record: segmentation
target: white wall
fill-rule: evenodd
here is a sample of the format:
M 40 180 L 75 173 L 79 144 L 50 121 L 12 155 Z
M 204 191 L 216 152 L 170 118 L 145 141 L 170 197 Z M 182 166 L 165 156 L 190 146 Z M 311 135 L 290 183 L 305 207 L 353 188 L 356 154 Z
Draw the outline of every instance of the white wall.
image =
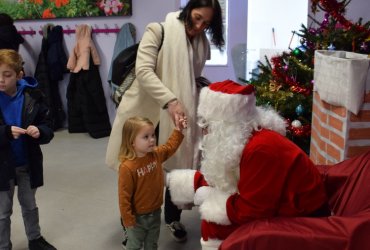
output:
M 349 19 L 355 22 L 358 21 L 358 18 L 363 17 L 363 23 L 370 21 L 370 1 L 368 0 L 352 0 L 348 6 L 348 9 L 346 15 Z
M 251 78 L 249 72 L 257 66 L 257 62 L 262 59 L 264 63 L 264 53 L 270 56 L 274 54 L 279 53 L 284 50 L 288 50 L 290 45 L 292 49 L 296 48 L 299 43 L 299 38 L 295 35 L 292 40 L 292 31 L 297 31 L 301 29 L 301 24 L 306 24 L 307 20 L 307 12 L 308 0 L 284 0 L 280 1 L 262 0 L 248 0 L 248 11 L 247 54 L 247 70 L 246 74 L 247 79 Z

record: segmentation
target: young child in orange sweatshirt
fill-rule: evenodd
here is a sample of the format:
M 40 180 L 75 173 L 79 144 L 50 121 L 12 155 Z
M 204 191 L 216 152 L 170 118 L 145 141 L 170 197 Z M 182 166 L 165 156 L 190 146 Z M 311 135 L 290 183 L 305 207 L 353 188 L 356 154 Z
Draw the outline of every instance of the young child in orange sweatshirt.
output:
M 179 127 L 175 128 L 172 134 L 166 144 L 156 147 L 156 142 L 155 129 L 153 124 L 149 119 L 141 117 L 130 117 L 124 124 L 122 134 L 122 143 L 120 151 L 120 158 L 121 164 L 119 170 L 118 190 L 119 196 L 119 206 L 122 220 L 124 225 L 127 230 L 127 249 L 140 249 L 144 245 L 152 249 L 157 249 L 160 231 L 161 215 L 161 207 L 163 203 L 164 175 L 162 167 L 162 163 L 175 153 L 183 139 L 182 129 L 186 128 L 187 123 L 186 119 L 179 122 Z

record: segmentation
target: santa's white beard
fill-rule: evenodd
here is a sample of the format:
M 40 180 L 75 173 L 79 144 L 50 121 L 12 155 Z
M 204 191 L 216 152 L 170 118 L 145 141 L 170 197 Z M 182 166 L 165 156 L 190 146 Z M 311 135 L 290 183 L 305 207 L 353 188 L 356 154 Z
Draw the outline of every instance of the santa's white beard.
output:
M 204 118 L 203 125 L 208 125 L 208 134 L 203 137 L 200 146 L 203 158 L 201 162 L 201 171 L 210 186 L 216 187 L 225 192 L 230 193 L 237 192 L 237 184 L 239 180 L 240 172 L 239 164 L 240 164 L 241 155 L 251 136 L 253 131 L 257 131 L 263 128 L 275 131 L 285 136 L 286 125 L 285 120 L 272 109 L 257 107 L 255 111 L 250 113 L 248 120 L 243 122 L 242 118 L 239 122 L 215 121 L 208 121 Z
M 232 123 L 232 124 L 222 121 L 217 121 L 208 123 L 208 134 L 203 137 L 200 147 L 201 147 L 203 158 L 201 162 L 201 171 L 209 185 L 228 193 L 235 193 L 237 190 L 237 185 L 239 178 L 239 165 L 242 152 L 253 130 L 253 125 L 246 123 Z

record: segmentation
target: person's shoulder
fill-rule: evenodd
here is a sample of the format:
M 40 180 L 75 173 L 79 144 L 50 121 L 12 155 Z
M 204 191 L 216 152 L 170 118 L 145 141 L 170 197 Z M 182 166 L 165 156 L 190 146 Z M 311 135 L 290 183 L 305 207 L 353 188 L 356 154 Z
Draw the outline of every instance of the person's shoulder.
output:
M 155 29 L 156 30 L 160 28 L 160 25 L 164 26 L 166 25 L 166 21 L 162 21 L 163 22 L 151 22 L 146 25 L 146 30 L 151 29 L 151 30 Z M 180 13 L 180 11 L 175 11 L 177 12 L 171 12 L 167 14 L 167 16 L 166 20 L 168 19 L 168 16 L 173 16 L 171 17 L 177 19 Z
M 142 157 L 137 157 L 133 159 L 127 159 L 122 161 L 121 164 L 121 168 L 122 166 L 132 171 L 136 171 L 137 168 L 142 166 L 140 165 L 144 163 L 142 162 L 146 162 L 148 158 L 152 157 L 152 152 L 148 152 L 146 156 Z
M 28 76 L 24 76 L 19 82 L 19 83 L 24 85 L 25 87 L 25 92 L 30 93 L 30 95 L 34 98 L 38 98 L 45 97 L 44 93 L 37 87 L 38 85 L 36 78 Z
M 153 161 L 153 160 L 158 158 L 158 156 L 160 153 L 160 146 L 156 146 L 152 152 L 148 152 L 146 156 L 147 161 Z
M 31 97 L 32 98 L 36 100 L 44 100 L 46 96 L 45 97 L 44 91 L 43 93 L 40 89 L 32 87 L 26 87 L 24 91 L 24 92 L 29 94 Z
M 135 162 L 136 158 L 132 159 L 124 159 L 121 163 L 121 167 L 122 165 L 125 166 L 129 166 L 133 164 Z
M 123 161 L 122 161 L 119 167 L 119 172 L 126 171 L 131 171 L 135 166 L 134 161 L 132 160 L 125 160 Z
M 151 22 L 147 24 L 146 29 L 152 29 L 156 26 L 158 26 L 159 22 Z
M 271 136 L 275 137 L 275 136 L 279 137 L 283 137 L 283 136 L 279 134 L 279 133 L 275 131 L 270 129 L 263 128 L 259 130 L 254 133 L 254 135 L 263 136 Z
M 163 24 L 165 23 L 157 22 L 152 22 L 148 24 L 147 25 L 145 30 L 148 31 L 150 31 L 156 34 L 159 33 L 160 29 L 161 31 L 161 26 L 165 25 Z
M 281 142 L 285 140 L 285 137 L 284 137 L 275 131 L 268 129 L 259 129 L 261 130 L 254 131 L 251 136 L 248 144 L 255 146 L 269 147 L 271 146 L 275 147 L 276 146 L 275 143 Z
M 166 20 L 171 20 L 169 21 L 176 19 L 178 19 L 180 15 L 181 11 L 182 10 L 180 10 L 176 11 L 167 13 L 166 18 Z

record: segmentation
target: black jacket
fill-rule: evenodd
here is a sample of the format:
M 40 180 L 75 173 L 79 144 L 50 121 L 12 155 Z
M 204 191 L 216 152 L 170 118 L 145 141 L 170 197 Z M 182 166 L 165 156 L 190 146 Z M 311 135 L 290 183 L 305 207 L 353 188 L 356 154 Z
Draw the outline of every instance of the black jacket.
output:
M 68 129 L 70 133 L 81 133 L 88 132 L 91 137 L 96 138 L 102 138 L 110 135 L 111 127 L 105 98 L 98 66 L 93 64 L 90 58 L 90 65 L 88 70 L 81 70 L 77 73 L 71 73 L 70 81 L 67 90 L 68 124 Z
M 25 135 L 25 145 L 28 158 L 28 163 L 30 174 L 31 184 L 31 188 L 36 188 L 43 185 L 43 157 L 40 144 L 46 144 L 50 142 L 54 135 L 51 125 L 50 112 L 44 100 L 44 96 L 40 90 L 27 87 L 24 90 L 24 96 L 25 96 L 22 114 L 22 127 L 26 128 L 30 125 L 37 126 L 40 132 L 40 136 L 37 140 L 29 136 Z M 15 163 L 13 158 L 13 154 L 10 143 L 13 138 L 11 132 L 11 126 L 5 124 L 2 112 L 0 111 L 0 191 L 6 191 L 10 189 L 9 181 L 15 177 Z
M 43 91 L 46 96 L 46 101 L 50 108 L 52 120 L 53 122 L 52 127 L 54 131 L 63 127 L 66 117 L 65 111 L 63 109 L 62 99 L 60 95 L 59 86 L 59 81 L 63 79 L 63 74 L 67 72 L 67 58 L 62 44 L 63 40 L 63 31 L 61 26 L 56 26 L 49 30 L 45 30 L 48 34 L 47 38 L 43 38 L 42 43 L 41 52 L 40 52 L 34 76 L 37 80 L 39 84 L 39 88 Z
M 23 37 L 19 34 L 18 33 L 16 27 L 13 25 L 3 25 L 5 26 L 0 26 L 0 49 L 12 49 L 18 51 L 19 47 L 20 44 L 24 42 L 24 41 Z

